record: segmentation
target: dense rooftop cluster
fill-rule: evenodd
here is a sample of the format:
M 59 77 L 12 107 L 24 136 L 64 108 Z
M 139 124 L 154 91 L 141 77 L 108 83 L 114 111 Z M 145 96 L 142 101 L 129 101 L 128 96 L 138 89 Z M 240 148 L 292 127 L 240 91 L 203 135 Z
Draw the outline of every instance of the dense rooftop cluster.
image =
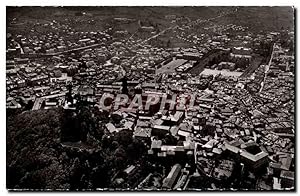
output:
M 112 187 L 97 187 L 100 188 L 145 189 L 165 189 L 188 190 L 194 189 L 211 190 L 233 189 L 242 190 L 271 190 L 294 189 L 295 152 L 295 94 L 294 55 L 289 43 L 293 40 L 293 33 L 286 31 L 253 33 L 243 26 L 232 24 L 219 25 L 211 22 L 219 18 L 192 21 L 188 18 L 166 15 L 171 27 L 156 33 L 158 27 L 154 24 L 141 25 L 141 21 L 123 18 L 113 19 L 124 25 L 139 22 L 141 29 L 133 34 L 126 32 L 126 28 L 114 32 L 112 28 L 97 32 L 79 32 L 62 22 L 38 23 L 32 27 L 31 33 L 25 35 L 8 33 L 8 40 L 6 69 L 7 101 L 7 110 L 39 110 L 60 107 L 64 108 L 65 115 L 69 115 L 71 119 L 81 118 L 80 113 L 85 108 L 91 111 L 89 119 L 102 129 L 101 137 L 95 137 L 105 150 L 104 143 L 110 141 L 112 146 L 120 145 L 112 139 L 120 138 L 119 134 L 127 133 L 142 147 L 141 157 L 136 158 L 136 164 L 122 165 L 117 169 L 113 169 L 109 181 Z M 83 148 L 88 136 L 93 129 L 86 121 L 76 142 L 62 139 L 62 146 L 66 148 Z M 130 99 L 126 104 L 116 106 L 115 97 L 122 93 Z M 129 104 L 135 99 L 136 95 L 140 95 L 143 106 L 128 109 Z M 144 106 L 151 95 L 159 97 L 158 102 L 153 104 L 147 111 Z M 100 103 L 103 96 L 111 96 L 105 103 L 114 106 L 108 109 Z M 179 109 L 181 98 L 188 101 Z M 168 100 L 168 104 L 161 108 L 164 97 Z M 100 113 L 108 118 L 95 118 Z M 220 13 L 221 17 L 231 13 Z M 171 109 L 172 104 L 177 107 Z

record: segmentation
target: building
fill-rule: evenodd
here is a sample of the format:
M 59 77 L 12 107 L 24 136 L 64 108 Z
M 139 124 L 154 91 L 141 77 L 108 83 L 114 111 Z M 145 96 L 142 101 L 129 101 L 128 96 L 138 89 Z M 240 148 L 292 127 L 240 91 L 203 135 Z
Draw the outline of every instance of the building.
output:
M 234 155 L 235 157 L 239 159 L 243 162 L 248 166 L 253 169 L 258 169 L 262 167 L 267 165 L 268 161 L 268 153 L 265 152 L 259 149 L 258 145 L 257 145 L 255 150 L 254 150 L 247 148 L 242 148 L 240 144 L 236 145 L 233 143 L 229 143 L 225 142 L 225 146 L 226 150 L 230 152 L 230 154 Z
M 134 132 L 134 134 L 133 132 L 134 138 L 144 140 L 150 140 L 151 134 L 152 129 L 151 128 L 141 127 L 137 127 Z
M 179 175 L 181 172 L 181 165 L 179 164 L 175 164 L 172 168 L 168 175 L 163 181 L 163 183 L 162 188 L 165 189 L 172 189 L 172 188 L 175 184 L 175 182 L 179 176 Z

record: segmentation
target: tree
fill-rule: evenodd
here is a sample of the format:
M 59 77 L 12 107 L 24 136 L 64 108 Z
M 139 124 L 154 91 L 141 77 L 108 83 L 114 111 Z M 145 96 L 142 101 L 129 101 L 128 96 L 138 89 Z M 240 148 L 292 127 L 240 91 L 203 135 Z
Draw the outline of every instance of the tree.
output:
M 132 143 L 132 132 L 128 130 L 123 130 L 119 131 L 119 132 L 115 134 L 114 138 L 115 142 L 116 140 L 120 145 L 127 146 Z
M 167 42 L 167 47 L 170 48 L 171 46 L 171 41 L 169 39 Z
M 147 151 L 147 149 L 143 142 L 139 140 L 135 139 L 133 139 L 132 143 L 127 146 L 127 152 L 128 158 L 133 159 L 131 160 L 135 160 L 139 158 L 144 155 Z
M 128 95 L 128 87 L 126 75 L 122 80 L 122 94 L 124 94 Z
M 115 151 L 113 156 L 114 158 L 114 164 L 117 169 L 121 169 L 125 167 L 126 165 L 126 161 L 125 161 L 127 156 L 126 152 L 123 146 L 121 144 Z

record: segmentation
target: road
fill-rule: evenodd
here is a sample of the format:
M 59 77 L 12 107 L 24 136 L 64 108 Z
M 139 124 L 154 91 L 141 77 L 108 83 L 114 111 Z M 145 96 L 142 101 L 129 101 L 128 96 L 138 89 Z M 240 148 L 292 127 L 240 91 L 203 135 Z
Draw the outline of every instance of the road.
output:
M 152 39 L 153 39 L 163 34 L 168 30 L 174 29 L 178 27 L 178 25 L 175 25 L 177 26 L 167 28 L 167 29 L 162 30 L 162 31 L 155 35 L 148 38 L 140 43 L 138 44 L 143 44 L 151 40 Z
M 252 74 L 261 64 L 263 57 L 259 56 L 253 56 L 253 58 L 254 58 L 249 66 L 248 66 L 240 77 L 246 77 L 244 78 L 251 76 Z
M 74 52 L 87 49 L 92 48 L 94 48 L 99 46 L 102 44 L 95 44 L 91 45 L 78 48 L 76 48 L 60 52 L 52 53 L 45 53 L 29 54 L 21 53 L 23 57 L 29 58 L 32 59 L 43 57 L 47 57 L 56 56 L 63 54 L 68 54 L 66 53 Z
M 90 45 L 82 47 L 72 49 L 60 52 L 54 53 L 47 54 L 51 56 L 57 55 L 64 54 L 72 52 L 74 52 L 87 49 L 92 48 L 94 48 L 99 46 L 102 44 L 92 44 L 94 45 Z
M 217 19 L 221 17 L 223 17 L 232 13 L 237 12 L 238 9 L 236 8 L 233 12 L 223 13 L 219 15 L 218 16 L 203 20 L 204 19 L 198 19 L 189 23 L 188 25 L 191 25 L 198 24 L 206 22 Z M 143 44 L 163 34 L 168 30 L 172 30 L 180 26 L 177 25 L 173 27 L 169 27 L 163 30 L 157 34 L 148 38 L 138 44 Z
M 265 66 L 264 77 L 263 81 L 261 83 L 261 87 L 259 93 L 261 93 L 263 89 L 266 78 L 270 68 L 270 64 L 271 65 L 274 53 L 275 42 L 272 47 L 272 51 L 270 59 L 267 65 Z

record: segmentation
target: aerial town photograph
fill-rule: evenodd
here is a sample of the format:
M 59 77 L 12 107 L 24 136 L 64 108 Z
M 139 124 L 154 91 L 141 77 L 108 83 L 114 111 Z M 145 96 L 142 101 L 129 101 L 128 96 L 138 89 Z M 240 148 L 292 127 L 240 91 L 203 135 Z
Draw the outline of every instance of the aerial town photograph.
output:
M 296 191 L 295 120 L 295 8 L 286 6 L 144 6 L 6 6 L 6 13 L 6 167 L 6 190 L 11 191 L 193 191 L 283 191 L 292 192 Z

